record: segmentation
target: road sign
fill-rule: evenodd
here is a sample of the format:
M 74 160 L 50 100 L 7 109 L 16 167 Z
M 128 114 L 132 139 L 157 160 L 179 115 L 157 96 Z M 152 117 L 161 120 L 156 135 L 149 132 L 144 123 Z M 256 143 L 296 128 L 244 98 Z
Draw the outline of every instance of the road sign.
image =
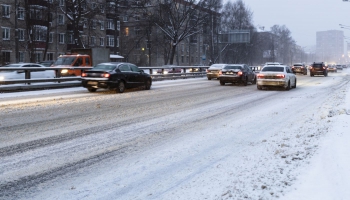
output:
M 224 32 L 220 32 L 219 35 L 219 43 L 231 44 L 236 43 L 250 43 L 250 30 L 231 30 L 233 31 Z

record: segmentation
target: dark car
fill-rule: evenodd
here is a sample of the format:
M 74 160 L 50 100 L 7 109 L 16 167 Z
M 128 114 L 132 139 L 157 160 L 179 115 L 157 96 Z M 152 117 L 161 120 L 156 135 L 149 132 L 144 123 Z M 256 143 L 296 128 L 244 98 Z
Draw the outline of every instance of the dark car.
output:
M 293 64 L 293 66 L 291 68 L 294 74 L 301 73 L 304 75 L 307 75 L 307 66 L 306 68 L 305 64 L 301 63 L 295 63 L 297 64 Z
M 107 63 L 101 63 L 93 67 L 93 68 L 82 73 L 82 83 L 83 87 L 87 88 L 89 92 L 95 92 L 98 88 L 115 89 L 118 93 L 123 93 L 126 88 L 133 88 L 143 86 L 147 90 L 151 89 L 152 80 L 150 75 L 145 73 L 144 71 L 140 69 L 135 65 L 130 63 L 120 62 L 109 62 Z
M 54 62 L 55 64 L 55 60 L 45 60 L 47 61 L 43 61 L 39 62 L 39 64 L 44 65 L 46 67 L 50 67 Z
M 244 64 L 229 64 L 222 68 L 218 78 L 220 82 L 220 85 L 225 85 L 225 83 L 242 83 L 246 86 L 248 82 L 251 82 L 252 84 L 256 84 L 256 75 L 253 71 L 248 65 Z
M 310 76 L 313 77 L 315 75 L 322 75 L 326 77 L 328 75 L 328 71 L 327 66 L 323 63 L 325 62 L 313 62 L 315 63 L 311 64 L 310 69 Z

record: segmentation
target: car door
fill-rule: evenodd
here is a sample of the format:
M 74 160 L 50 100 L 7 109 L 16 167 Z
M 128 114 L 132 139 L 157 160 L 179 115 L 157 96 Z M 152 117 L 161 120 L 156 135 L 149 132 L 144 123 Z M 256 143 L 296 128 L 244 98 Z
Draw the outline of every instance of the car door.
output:
M 246 70 L 248 76 L 248 80 L 251 81 L 253 81 L 255 77 L 255 75 L 251 68 L 247 65 L 244 66 L 244 67 Z
M 135 75 L 131 70 L 130 66 L 128 64 L 124 63 L 124 64 L 119 65 L 119 67 L 118 67 L 121 73 L 121 78 L 125 81 L 126 87 L 135 87 L 136 84 Z
M 291 67 L 286 67 L 286 72 L 288 73 L 286 73 L 289 78 L 289 79 L 291 86 L 295 85 L 296 78 L 294 73 L 293 72 L 290 68 Z
M 142 74 L 140 69 L 135 65 L 131 64 L 129 64 L 130 67 L 132 71 L 133 74 L 134 72 L 135 81 L 135 85 L 141 86 L 144 85 L 145 82 L 143 74 Z

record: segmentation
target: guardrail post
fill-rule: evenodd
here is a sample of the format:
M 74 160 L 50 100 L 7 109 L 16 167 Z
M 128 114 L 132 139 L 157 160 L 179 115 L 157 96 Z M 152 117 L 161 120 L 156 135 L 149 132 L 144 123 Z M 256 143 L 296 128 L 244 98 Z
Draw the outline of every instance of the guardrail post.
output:
M 31 75 L 30 70 L 24 70 L 25 74 L 25 79 L 31 79 Z M 31 84 L 29 83 L 25 83 L 29 85 Z

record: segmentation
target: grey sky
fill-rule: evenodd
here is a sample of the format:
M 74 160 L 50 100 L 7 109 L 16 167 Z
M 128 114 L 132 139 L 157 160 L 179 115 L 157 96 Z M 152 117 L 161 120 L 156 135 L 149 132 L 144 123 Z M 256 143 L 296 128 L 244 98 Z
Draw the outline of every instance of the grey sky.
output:
M 312 46 L 316 44 L 316 31 L 337 30 L 344 30 L 344 35 L 350 38 L 350 30 L 345 29 L 340 28 L 339 24 L 349 25 L 349 29 L 350 29 L 350 3 L 342 0 L 242 0 L 245 4 L 253 13 L 253 24 L 256 26 L 265 26 L 265 31 L 269 31 L 273 25 L 284 25 L 291 31 L 293 39 L 301 46 Z M 235 2 L 235 0 L 225 0 L 228 1 Z

